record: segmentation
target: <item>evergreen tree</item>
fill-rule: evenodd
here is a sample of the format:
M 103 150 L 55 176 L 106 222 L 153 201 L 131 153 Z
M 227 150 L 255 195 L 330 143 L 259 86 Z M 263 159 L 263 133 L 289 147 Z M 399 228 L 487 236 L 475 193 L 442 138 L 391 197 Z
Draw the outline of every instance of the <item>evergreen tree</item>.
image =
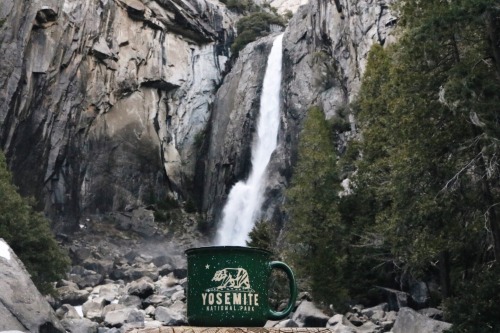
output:
M 460 286 L 473 284 L 476 289 L 484 291 L 492 279 L 478 285 L 478 275 L 495 268 L 499 264 L 490 265 L 491 261 L 500 258 L 500 242 L 498 204 L 500 197 L 498 159 L 500 139 L 498 109 L 500 105 L 500 79 L 497 68 L 496 45 L 490 31 L 496 29 L 500 10 L 498 4 L 489 0 L 429 1 L 406 1 L 401 5 L 403 34 L 397 44 L 386 50 L 376 46 L 371 52 L 358 102 L 362 152 L 356 179 L 356 192 L 368 191 L 374 195 L 374 228 L 364 227 L 364 234 L 374 232 L 391 250 L 389 260 L 394 261 L 394 266 L 422 277 L 438 270 L 440 276 L 442 297 L 454 296 L 455 304 L 464 304 L 462 300 L 468 299 Z M 464 320 L 459 306 L 449 306 L 459 332 L 473 331 L 473 325 L 459 322 Z M 495 304 L 476 299 L 482 314 L 496 312 Z M 496 318 L 486 319 L 485 327 L 497 327 Z M 484 332 L 496 331 L 485 328 Z
M 12 184 L 11 176 L 8 170 L 4 154 L 0 151 L 0 238 L 3 238 L 11 247 L 24 264 L 31 275 L 33 281 L 42 293 L 47 293 L 53 291 L 51 283 L 64 277 L 65 272 L 69 265 L 69 258 L 67 254 L 60 249 L 49 228 L 49 221 L 40 213 L 34 211 L 30 201 L 21 197 L 18 193 L 16 188 Z
M 345 241 L 343 237 L 343 231 L 336 205 L 340 188 L 335 165 L 336 161 L 335 148 L 330 128 L 321 109 L 313 106 L 308 112 L 300 138 L 298 150 L 298 157 L 290 187 L 286 194 L 287 200 L 286 207 L 290 217 L 290 222 L 287 234 L 288 255 L 300 277 L 305 278 L 316 300 L 339 307 L 343 306 L 348 295 L 343 280 L 345 256 Z

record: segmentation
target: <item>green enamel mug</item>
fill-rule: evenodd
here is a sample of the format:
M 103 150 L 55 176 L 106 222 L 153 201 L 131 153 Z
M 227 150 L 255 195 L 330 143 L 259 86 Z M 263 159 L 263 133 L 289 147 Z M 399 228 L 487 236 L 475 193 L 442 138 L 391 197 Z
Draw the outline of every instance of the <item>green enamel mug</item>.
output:
M 191 248 L 186 251 L 188 267 L 187 304 L 187 311 L 188 323 L 193 326 L 250 327 L 261 327 L 269 320 L 277 320 L 285 318 L 294 308 L 297 292 L 296 284 L 293 272 L 285 263 L 271 260 L 271 252 L 258 248 L 231 246 L 216 246 L 210 247 Z M 286 273 L 289 281 L 290 296 L 287 307 L 282 311 L 278 312 L 271 309 L 269 304 L 268 297 L 269 280 L 273 269 L 279 269 Z

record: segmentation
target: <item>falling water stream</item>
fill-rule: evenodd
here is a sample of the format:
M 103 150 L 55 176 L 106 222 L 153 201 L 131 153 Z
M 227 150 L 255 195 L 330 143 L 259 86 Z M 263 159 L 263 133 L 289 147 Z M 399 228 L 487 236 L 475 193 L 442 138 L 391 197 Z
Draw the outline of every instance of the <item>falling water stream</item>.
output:
M 230 191 L 227 202 L 223 210 L 223 217 L 219 227 L 215 241 L 217 245 L 232 245 L 245 246 L 248 236 L 254 225 L 258 214 L 261 208 L 263 191 L 265 187 L 267 166 L 276 147 L 279 124 L 280 97 L 282 55 L 282 39 L 283 35 L 279 35 L 274 41 L 267 63 L 260 102 L 260 109 L 257 130 L 257 135 L 254 139 L 254 145 L 252 151 L 252 168 L 248 179 L 235 184 Z

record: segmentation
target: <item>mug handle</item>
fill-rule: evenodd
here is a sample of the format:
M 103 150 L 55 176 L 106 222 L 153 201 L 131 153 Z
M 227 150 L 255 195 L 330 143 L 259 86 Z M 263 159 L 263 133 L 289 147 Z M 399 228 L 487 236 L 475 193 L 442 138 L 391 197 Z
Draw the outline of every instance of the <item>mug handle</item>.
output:
M 279 320 L 284 318 L 290 314 L 294 307 L 297 295 L 297 288 L 295 279 L 292 271 L 289 266 L 284 263 L 280 261 L 272 261 L 270 264 L 271 269 L 275 268 L 280 269 L 285 272 L 287 276 L 289 281 L 290 296 L 286 310 L 278 312 L 271 309 L 269 309 L 268 315 L 268 319 L 273 320 Z

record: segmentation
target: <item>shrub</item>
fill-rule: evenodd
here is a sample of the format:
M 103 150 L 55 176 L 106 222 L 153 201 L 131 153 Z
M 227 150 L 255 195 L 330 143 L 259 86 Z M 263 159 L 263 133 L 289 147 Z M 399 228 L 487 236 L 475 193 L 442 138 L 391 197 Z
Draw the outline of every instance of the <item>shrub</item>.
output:
M 268 35 L 270 32 L 270 25 L 273 24 L 284 26 L 283 19 L 279 16 L 264 12 L 256 12 L 239 20 L 237 24 L 238 35 L 231 47 L 233 53 L 237 55 L 241 49 L 249 43 L 254 41 L 258 38 Z

